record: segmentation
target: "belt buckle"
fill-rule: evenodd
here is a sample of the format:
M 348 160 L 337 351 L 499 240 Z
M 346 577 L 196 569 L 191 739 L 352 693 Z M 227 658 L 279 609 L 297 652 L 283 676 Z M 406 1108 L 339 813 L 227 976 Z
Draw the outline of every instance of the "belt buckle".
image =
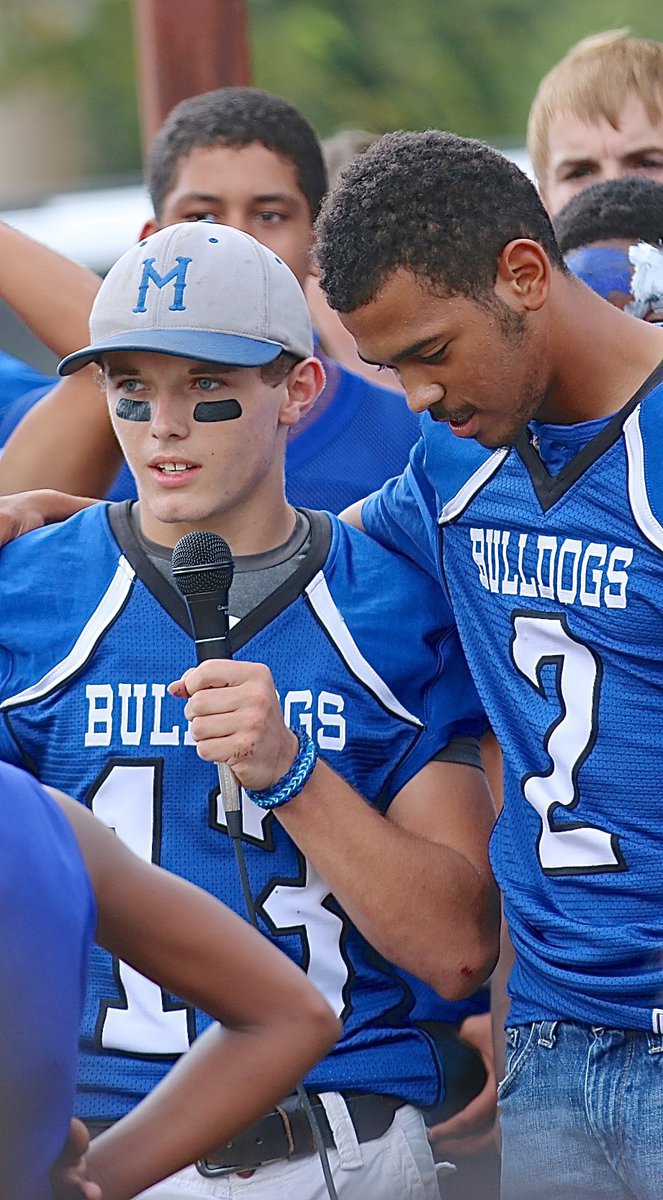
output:
M 217 1166 L 210 1164 L 206 1158 L 201 1158 L 196 1161 L 195 1165 L 198 1172 L 202 1177 L 212 1179 L 231 1174 L 237 1173 L 239 1168 L 237 1166 L 225 1167 Z
M 229 1166 L 218 1166 L 209 1162 L 205 1157 L 197 1160 L 195 1165 L 198 1172 L 202 1177 L 212 1179 L 233 1174 L 241 1174 L 246 1171 L 253 1173 L 260 1167 L 270 1162 L 283 1161 L 288 1161 L 295 1149 L 293 1134 L 289 1116 L 285 1109 L 279 1105 L 275 1105 L 275 1110 L 279 1115 L 283 1124 L 288 1146 L 288 1155 L 282 1159 L 273 1159 L 262 1162 L 253 1167 L 242 1168 L 241 1164 Z

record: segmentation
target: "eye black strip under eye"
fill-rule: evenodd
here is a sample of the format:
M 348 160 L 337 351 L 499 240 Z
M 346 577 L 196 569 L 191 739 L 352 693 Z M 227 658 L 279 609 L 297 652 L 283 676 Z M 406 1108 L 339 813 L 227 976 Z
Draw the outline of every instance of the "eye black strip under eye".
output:
M 138 422 L 149 422 L 151 418 L 151 411 L 149 401 L 139 400 L 124 396 L 119 398 L 116 407 L 116 414 L 120 419 Z
M 239 418 L 242 414 L 242 409 L 238 400 L 232 398 L 223 400 L 200 402 L 196 404 L 193 414 L 194 420 L 204 423 L 231 420 Z

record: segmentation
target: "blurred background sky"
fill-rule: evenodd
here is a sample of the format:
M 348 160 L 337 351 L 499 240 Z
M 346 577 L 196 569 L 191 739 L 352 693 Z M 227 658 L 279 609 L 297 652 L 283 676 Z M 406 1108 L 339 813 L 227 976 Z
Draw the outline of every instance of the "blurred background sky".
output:
M 394 128 L 443 127 L 505 147 L 522 146 L 528 108 L 540 78 L 577 39 L 600 30 L 628 26 L 635 35 L 663 39 L 663 3 L 659 0 L 249 0 L 253 83 L 287 97 L 301 107 L 323 137 L 345 127 L 360 127 L 379 132 Z M 0 173 L 0 208 L 35 201 L 56 190 L 140 179 L 141 152 L 137 102 L 133 0 L 0 0 L 0 142 L 4 164 Z M 183 21 L 195 21 L 196 0 L 182 0 Z

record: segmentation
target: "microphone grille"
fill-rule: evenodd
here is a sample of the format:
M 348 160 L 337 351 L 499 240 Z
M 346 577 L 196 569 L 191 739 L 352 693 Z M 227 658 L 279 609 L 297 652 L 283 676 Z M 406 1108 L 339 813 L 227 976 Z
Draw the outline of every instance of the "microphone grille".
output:
M 234 573 L 234 563 L 230 548 L 225 540 L 219 535 L 210 531 L 198 530 L 184 535 L 175 545 L 172 558 L 172 571 L 177 587 L 185 598 L 203 593 L 216 591 L 227 592 L 231 585 Z

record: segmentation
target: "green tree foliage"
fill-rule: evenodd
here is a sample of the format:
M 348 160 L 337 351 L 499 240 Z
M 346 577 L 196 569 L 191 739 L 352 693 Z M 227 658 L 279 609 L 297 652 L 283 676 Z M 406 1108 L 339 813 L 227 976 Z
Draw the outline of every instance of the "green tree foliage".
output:
M 11 94 L 12 88 L 29 86 L 32 81 L 53 87 L 84 112 L 90 133 L 87 145 L 81 149 L 82 170 L 92 177 L 109 178 L 140 171 L 140 140 L 136 90 L 136 72 L 132 0 L 0 0 L 0 99 Z
M 279 0 L 250 0 L 256 83 L 291 98 L 305 110 L 323 136 L 345 126 L 374 129 L 442 127 L 502 144 L 522 144 L 530 101 L 543 74 L 580 38 L 601 30 L 628 26 L 639 36 L 663 39 L 663 7 L 646 0 L 488 0 Z
M 345 126 L 373 129 L 443 127 L 505 145 L 523 144 L 528 106 L 541 77 L 577 39 L 597 31 L 628 25 L 636 35 L 663 39 L 663 5 L 647 0 L 386 0 L 249 0 L 255 84 L 289 97 L 305 111 L 323 137 Z M 140 158 L 132 0 L 2 0 L 0 7 L 0 97 L 36 79 L 56 86 L 86 113 L 91 135 L 85 163 L 91 175 L 108 176 L 139 170 Z M 195 0 L 182 8 L 183 20 L 195 18 Z

